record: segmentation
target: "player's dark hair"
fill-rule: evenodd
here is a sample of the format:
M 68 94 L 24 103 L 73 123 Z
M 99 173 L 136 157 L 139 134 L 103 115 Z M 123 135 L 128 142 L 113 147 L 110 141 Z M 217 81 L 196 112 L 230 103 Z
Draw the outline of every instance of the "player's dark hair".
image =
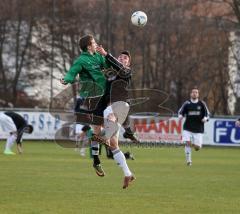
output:
M 92 128 L 88 125 L 84 125 L 82 128 L 82 131 L 85 132 L 91 129 Z
M 79 39 L 79 48 L 83 51 L 87 51 L 87 47 L 91 45 L 92 41 L 94 38 L 92 35 L 86 35 L 82 37 Z
M 33 131 L 33 126 L 29 124 L 28 126 L 27 124 L 28 129 L 29 129 L 28 133 L 31 134 Z
M 127 50 L 125 50 L 120 53 L 126 55 L 129 57 L 129 62 L 131 65 L 131 56 L 129 51 Z
M 194 90 L 198 90 L 199 92 L 199 88 L 197 86 L 193 86 L 192 88 L 191 86 L 191 92 Z

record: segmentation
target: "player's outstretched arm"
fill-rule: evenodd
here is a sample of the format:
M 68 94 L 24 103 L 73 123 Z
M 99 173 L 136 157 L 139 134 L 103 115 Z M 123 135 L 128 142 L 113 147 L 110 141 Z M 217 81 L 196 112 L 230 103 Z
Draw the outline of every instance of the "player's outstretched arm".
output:
M 117 71 L 125 69 L 127 67 L 124 67 L 124 65 L 116 59 L 116 58 L 106 51 L 105 50 L 102 46 L 98 46 L 97 48 L 97 52 L 104 56 L 105 56 L 106 59 L 114 69 L 118 70 Z

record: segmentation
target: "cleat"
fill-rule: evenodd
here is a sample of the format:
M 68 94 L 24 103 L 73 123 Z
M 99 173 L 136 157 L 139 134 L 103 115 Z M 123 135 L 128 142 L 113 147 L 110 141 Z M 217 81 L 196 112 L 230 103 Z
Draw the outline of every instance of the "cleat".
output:
M 129 184 L 135 180 L 137 178 L 133 175 L 129 176 L 125 176 L 124 178 L 123 185 L 123 189 L 126 189 L 129 185 Z
M 91 138 L 92 141 L 95 141 L 101 144 L 103 144 L 109 146 L 110 146 L 110 142 L 106 139 L 103 137 L 99 135 L 93 134 Z
M 127 139 L 129 139 L 135 143 L 141 143 L 139 141 L 134 134 L 135 133 L 130 132 L 132 133 L 126 132 L 124 132 L 123 137 Z
M 132 155 L 130 152 L 129 159 L 134 160 L 135 160 L 135 159 L 133 155 L 133 153 Z
M 105 173 L 101 165 L 99 164 L 97 165 L 93 164 L 93 168 L 94 168 L 96 173 L 98 176 L 103 177 L 105 176 Z
M 192 162 L 187 162 L 187 166 L 192 166 Z
M 17 154 L 11 151 L 6 151 L 5 149 L 4 154 L 7 155 L 15 155 Z

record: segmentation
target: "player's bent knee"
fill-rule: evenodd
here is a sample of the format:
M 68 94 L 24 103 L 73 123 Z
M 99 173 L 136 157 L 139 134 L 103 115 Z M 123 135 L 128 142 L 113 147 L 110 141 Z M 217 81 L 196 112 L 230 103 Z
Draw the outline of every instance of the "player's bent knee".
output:
M 104 113 L 104 118 L 108 118 L 109 116 L 109 115 L 113 114 L 113 111 L 111 106 L 109 106 L 104 110 L 103 115 Z
M 119 101 L 112 104 L 112 109 L 114 113 L 117 117 L 118 123 L 123 124 L 123 123 L 125 120 L 127 116 L 130 109 L 130 107 L 128 103 L 123 101 Z

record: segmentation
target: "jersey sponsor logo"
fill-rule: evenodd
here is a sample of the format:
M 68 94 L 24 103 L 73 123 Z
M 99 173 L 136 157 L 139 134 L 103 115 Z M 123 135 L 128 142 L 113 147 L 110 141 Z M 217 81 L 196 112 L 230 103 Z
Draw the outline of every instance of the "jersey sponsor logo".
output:
M 217 120 L 216 120 L 214 124 L 214 143 L 234 144 L 240 144 L 240 128 L 236 127 L 235 125 L 235 121 Z
M 201 112 L 199 111 L 189 111 L 188 114 L 190 116 L 195 116 L 196 115 L 197 116 L 201 114 Z

